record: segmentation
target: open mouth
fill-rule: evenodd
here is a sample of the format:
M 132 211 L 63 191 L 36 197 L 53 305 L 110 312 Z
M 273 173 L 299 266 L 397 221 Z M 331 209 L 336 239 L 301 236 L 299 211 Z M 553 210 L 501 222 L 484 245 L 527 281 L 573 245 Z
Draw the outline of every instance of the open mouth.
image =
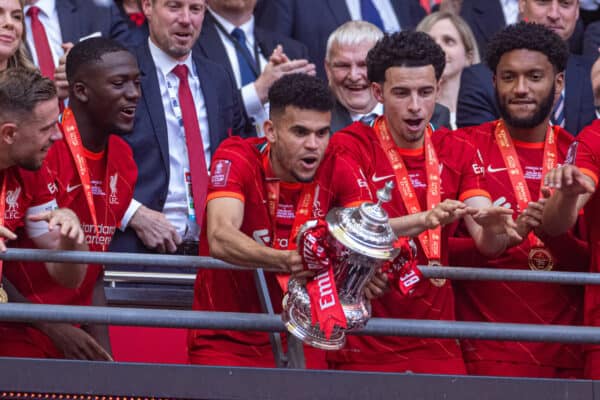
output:
M 343 86 L 348 90 L 354 92 L 360 92 L 365 90 L 369 87 L 366 85 L 345 85 L 347 86 Z
M 315 167 L 316 167 L 318 161 L 318 157 L 314 156 L 310 156 L 302 158 L 301 159 L 301 164 L 302 162 L 304 168 L 308 169 L 312 169 Z
M 414 119 L 405 119 L 404 121 L 408 128 L 412 130 L 420 130 L 424 121 L 424 119 L 420 118 L 416 118 Z
M 188 40 L 192 38 L 192 34 L 189 32 L 175 32 L 174 35 L 176 38 L 182 41 L 184 41 Z
M 129 118 L 133 118 L 135 114 L 136 108 L 135 106 L 132 106 L 128 107 L 122 108 L 120 112 L 126 117 Z

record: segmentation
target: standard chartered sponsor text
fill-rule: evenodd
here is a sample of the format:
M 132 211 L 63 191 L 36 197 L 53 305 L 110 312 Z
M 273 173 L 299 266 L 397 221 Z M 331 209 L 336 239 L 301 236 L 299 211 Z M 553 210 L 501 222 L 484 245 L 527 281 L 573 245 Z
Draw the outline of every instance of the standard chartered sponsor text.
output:
M 115 226 L 100 224 L 98 226 L 98 234 L 97 236 L 93 224 L 82 223 L 82 227 L 84 231 L 86 242 L 89 245 L 100 245 L 100 246 L 109 244 L 116 230 Z

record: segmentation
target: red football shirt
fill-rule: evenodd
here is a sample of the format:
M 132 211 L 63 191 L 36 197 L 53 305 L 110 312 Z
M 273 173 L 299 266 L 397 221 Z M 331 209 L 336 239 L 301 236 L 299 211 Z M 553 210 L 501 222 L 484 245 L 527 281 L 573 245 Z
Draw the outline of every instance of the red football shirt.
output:
M 13 166 L 0 172 L 0 185 L 3 180 L 6 180 L 5 211 L 4 226 L 18 235 L 17 241 L 26 236 L 22 229 L 26 225 L 25 220 L 25 216 L 30 212 L 36 213 L 55 208 L 55 203 L 56 187 L 44 166 L 34 173 L 33 179 L 29 179 L 28 176 L 33 173 L 15 166 Z M 8 247 L 14 247 L 16 241 L 8 241 Z M 5 272 L 9 263 L 5 263 Z
M 49 151 L 46 161 L 46 165 L 58 188 L 57 201 L 59 206 L 72 209 L 78 216 L 85 234 L 85 239 L 92 251 L 101 251 L 103 247 L 106 249 L 125 212 L 131 201 L 137 175 L 137 170 L 130 147 L 118 136 L 111 134 L 106 152 L 99 153 L 83 152 L 88 164 L 98 226 L 98 235 L 96 235 L 91 215 L 75 163 L 66 143 L 62 140 L 55 143 Z M 6 272 L 9 279 L 20 291 L 25 296 L 35 303 L 86 305 L 90 304 L 94 285 L 101 271 L 101 265 L 90 265 L 83 284 L 75 289 L 69 289 L 55 283 L 49 276 L 43 264 L 37 263 L 19 262 L 9 264 Z M 19 246 L 28 247 L 33 244 L 27 240 L 19 241 Z
M 207 201 L 223 197 L 236 198 L 244 202 L 244 219 L 240 230 L 258 242 L 271 247 L 272 229 L 267 207 L 267 193 L 263 161 L 266 144 L 266 139 L 244 139 L 232 137 L 221 144 L 215 153 L 211 165 L 211 179 Z M 193 309 L 202 310 L 258 313 L 262 312 L 252 271 L 215 270 L 199 269 L 196 280 Z M 273 365 L 272 349 L 267 334 L 263 332 L 250 332 L 191 330 L 189 337 L 189 350 L 191 356 L 197 355 L 211 359 L 211 354 L 228 353 L 244 358 L 255 359 L 257 365 Z M 319 169 L 312 212 L 314 218 L 323 218 L 333 202 L 336 187 L 356 185 L 361 179 L 351 171 L 346 171 L 343 164 L 337 167 L 332 163 L 326 163 L 327 167 Z M 303 187 L 302 184 L 281 182 L 280 187 L 280 198 L 277 212 L 276 229 L 280 247 L 286 249 L 295 216 L 296 204 Z M 266 272 L 266 278 L 275 312 L 280 313 L 283 293 L 277 282 L 274 273 Z M 368 193 L 362 190 L 363 200 L 369 199 Z M 206 247 L 206 238 L 204 234 L 201 241 Z M 218 360 L 218 356 L 213 355 L 214 360 Z
M 578 286 L 520 282 L 454 281 L 457 316 L 459 320 L 475 321 L 575 325 L 580 325 L 582 321 L 581 309 L 584 291 Z M 577 369 L 582 367 L 581 346 L 552 343 L 465 340 L 461 342 L 465 361 L 505 361 L 559 368 Z M 486 172 L 487 189 L 492 197 L 494 204 L 515 210 L 514 218 L 517 217 L 517 199 L 494 134 L 496 121 L 464 129 L 481 156 Z M 473 241 L 462 225 L 456 238 L 450 238 L 450 265 L 514 269 L 529 269 L 528 258 L 531 247 L 529 240 L 525 240 L 519 245 L 511 248 L 497 258 L 487 259 L 478 253 Z M 553 238 L 544 238 L 546 246 L 555 258 L 554 270 L 583 270 L 587 262 L 587 244 L 570 233 Z M 522 142 L 512 139 L 533 201 L 539 198 L 544 150 L 544 142 L 536 143 Z M 570 145 L 574 139 L 569 133 L 560 129 L 556 138 L 559 165 L 564 162 Z
M 600 218 L 600 197 L 598 187 L 600 172 L 600 120 L 595 120 L 578 135 L 576 147 L 573 147 L 575 165 L 581 169 L 584 173 L 592 178 L 596 184 L 596 190 L 584 208 L 585 221 L 589 222 L 586 226 L 589 230 L 589 240 L 591 257 L 590 262 L 590 272 L 600 272 L 600 227 L 597 222 Z M 595 285 L 585 286 L 584 311 L 584 320 L 586 325 L 595 326 L 600 326 L 600 287 Z M 586 356 L 586 366 L 585 377 L 591 379 L 600 379 L 600 346 L 596 345 L 585 346 Z
M 379 364 L 385 369 L 386 364 L 403 363 L 412 360 L 425 360 L 462 359 L 457 340 L 420 338 L 348 336 L 346 347 L 338 352 L 328 353 L 328 359 L 337 363 Z M 442 199 L 455 199 L 464 200 L 474 196 L 489 196 L 483 188 L 483 170 L 474 148 L 464 136 L 444 129 L 432 133 L 432 141 L 440 163 Z M 449 282 L 423 280 L 409 297 L 394 289 L 372 303 L 373 317 L 414 319 L 455 320 L 453 292 Z M 333 153 L 347 162 L 355 161 L 354 169 L 361 171 L 372 193 L 383 187 L 386 181 L 392 180 L 396 183 L 394 172 L 373 129 L 358 122 L 333 135 L 330 145 Z M 426 210 L 427 181 L 423 148 L 414 150 L 398 149 L 407 168 L 422 210 Z M 396 184 L 391 202 L 383 204 L 391 218 L 406 215 L 407 212 Z M 448 243 L 451 227 L 442 229 L 442 264 L 447 265 Z M 418 264 L 429 263 L 418 243 Z M 348 200 L 352 200 L 351 187 L 343 195 Z

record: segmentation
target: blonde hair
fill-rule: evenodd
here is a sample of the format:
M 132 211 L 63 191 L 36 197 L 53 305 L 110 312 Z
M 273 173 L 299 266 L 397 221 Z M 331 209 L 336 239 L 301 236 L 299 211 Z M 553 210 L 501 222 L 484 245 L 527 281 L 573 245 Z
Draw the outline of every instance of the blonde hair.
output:
M 36 70 L 37 69 L 31 60 L 29 53 L 26 46 L 26 36 L 25 19 L 23 16 L 22 25 L 22 34 L 19 45 L 16 50 L 14 54 L 7 60 L 7 69 L 10 68 L 20 67 L 32 70 Z M 18 0 L 21 7 L 21 11 L 23 11 L 25 4 L 25 0 Z
M 475 37 L 470 28 L 463 18 L 456 14 L 446 11 L 438 11 L 427 16 L 420 22 L 416 28 L 417 31 L 421 31 L 427 33 L 429 33 L 434 25 L 438 22 L 448 18 L 457 30 L 464 46 L 467 57 L 470 58 L 471 64 L 476 64 L 481 62 L 481 60 Z
M 327 63 L 330 59 L 331 55 L 331 50 L 334 44 L 342 46 L 355 46 L 364 42 L 372 42 L 374 44 L 384 36 L 383 32 L 376 26 L 368 22 L 362 21 L 349 21 L 340 26 L 334 31 L 330 35 L 327 40 L 325 60 Z

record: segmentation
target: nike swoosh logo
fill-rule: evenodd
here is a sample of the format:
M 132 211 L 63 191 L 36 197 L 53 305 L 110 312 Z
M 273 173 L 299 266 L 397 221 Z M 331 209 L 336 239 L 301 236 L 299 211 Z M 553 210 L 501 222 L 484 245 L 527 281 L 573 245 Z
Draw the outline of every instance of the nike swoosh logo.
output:
M 67 185 L 67 186 L 66 190 L 68 194 L 69 193 L 81 186 L 82 186 L 82 184 L 78 184 L 73 186 Z
M 395 175 L 390 175 L 379 177 L 377 177 L 375 173 L 372 176 L 372 180 L 374 183 L 378 182 L 391 178 L 395 177 Z
M 507 169 L 506 167 L 500 168 L 492 168 L 491 165 L 488 165 L 487 171 L 490 173 L 494 173 L 504 171 L 508 170 Z

